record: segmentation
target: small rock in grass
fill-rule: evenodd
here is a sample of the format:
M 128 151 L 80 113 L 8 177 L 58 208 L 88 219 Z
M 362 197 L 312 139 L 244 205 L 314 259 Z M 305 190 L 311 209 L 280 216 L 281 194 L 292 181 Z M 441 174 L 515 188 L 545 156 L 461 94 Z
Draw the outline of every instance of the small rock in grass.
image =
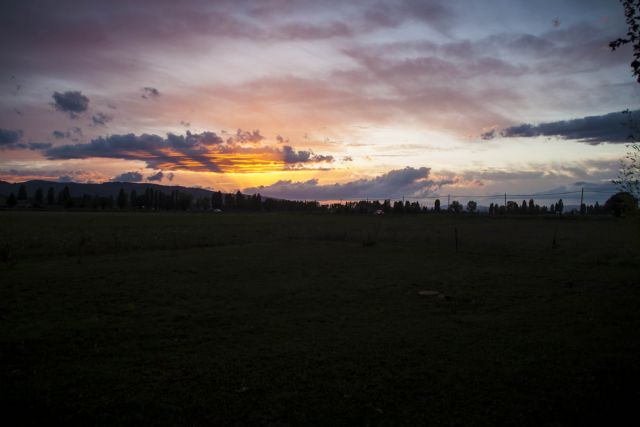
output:
M 437 296 L 441 294 L 437 291 L 427 290 L 423 290 L 418 292 L 418 294 L 422 296 Z

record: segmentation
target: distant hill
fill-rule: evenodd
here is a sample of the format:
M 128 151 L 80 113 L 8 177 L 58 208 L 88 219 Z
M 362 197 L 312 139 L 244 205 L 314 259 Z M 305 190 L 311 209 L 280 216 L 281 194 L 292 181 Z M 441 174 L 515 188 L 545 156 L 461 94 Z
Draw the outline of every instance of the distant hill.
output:
M 147 183 L 115 182 L 92 183 L 59 182 L 40 180 L 33 180 L 20 183 L 11 183 L 0 180 L 0 198 L 7 198 L 11 192 L 17 195 L 20 185 L 25 184 L 29 198 L 34 195 L 39 187 L 46 193 L 49 188 L 53 188 L 57 195 L 66 186 L 68 186 L 72 197 L 80 197 L 86 194 L 93 196 L 109 197 L 110 196 L 117 197 L 119 190 L 122 188 L 128 193 L 135 189 L 138 194 L 142 194 L 148 188 L 168 194 L 176 190 L 185 193 L 189 193 L 195 198 L 206 197 L 210 197 L 213 191 L 199 188 L 176 186 L 169 186 Z

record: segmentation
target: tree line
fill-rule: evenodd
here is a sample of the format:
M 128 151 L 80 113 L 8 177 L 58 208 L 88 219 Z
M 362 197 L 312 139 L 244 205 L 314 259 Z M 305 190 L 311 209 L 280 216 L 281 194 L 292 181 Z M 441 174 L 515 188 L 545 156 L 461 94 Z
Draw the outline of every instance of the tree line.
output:
M 148 187 L 139 194 L 135 188 L 128 192 L 122 187 L 115 196 L 88 195 L 90 194 L 72 195 L 68 185 L 57 193 L 53 187 L 49 187 L 46 191 L 40 186 L 31 197 L 27 192 L 26 186 L 22 184 L 19 188 L 17 194 L 11 193 L 5 202 L 7 207 L 12 208 L 17 206 L 38 209 L 82 209 L 105 210 L 200 211 L 286 211 L 327 212 L 339 214 L 436 214 L 440 213 L 467 214 L 479 214 L 477 201 L 469 200 L 465 206 L 455 200 L 443 208 L 440 199 L 436 199 L 432 207 L 423 206 L 417 201 L 368 200 L 340 202 L 323 205 L 316 201 L 302 201 L 267 198 L 259 194 L 249 195 L 239 192 L 233 193 L 211 192 L 210 196 L 195 197 L 187 192 L 176 190 L 166 192 Z M 505 204 L 491 203 L 486 213 L 491 216 L 510 215 L 562 215 L 568 213 L 586 215 L 613 214 L 617 215 L 636 210 L 638 201 L 629 193 L 621 192 L 609 198 L 605 204 L 582 204 L 579 209 L 566 212 L 563 200 L 547 205 L 537 204 L 534 199 L 524 200 L 520 203 L 508 200 Z
M 455 199 L 444 208 L 440 199 L 436 199 L 432 207 L 422 205 L 417 201 L 392 201 L 388 199 L 381 202 L 377 200 L 340 203 L 330 205 L 329 209 L 333 212 L 340 213 L 354 213 L 395 214 L 435 214 L 442 213 L 465 214 L 478 214 L 478 203 L 473 200 L 468 201 L 465 206 Z M 507 201 L 506 206 L 495 203 L 490 204 L 486 213 L 491 216 L 504 215 L 532 215 L 565 214 L 564 203 L 562 199 L 548 205 L 538 205 L 532 198 L 528 201 L 524 200 L 520 203 L 513 201 Z M 574 213 L 594 215 L 608 213 L 605 207 L 597 203 L 588 205 L 583 203 L 579 210 L 570 212 Z

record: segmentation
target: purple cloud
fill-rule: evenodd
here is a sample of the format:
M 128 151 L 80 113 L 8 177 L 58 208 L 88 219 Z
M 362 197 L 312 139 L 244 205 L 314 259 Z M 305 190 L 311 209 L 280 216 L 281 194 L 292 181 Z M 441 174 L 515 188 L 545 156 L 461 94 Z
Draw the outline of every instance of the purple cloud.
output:
M 164 174 L 162 171 L 158 171 L 158 172 L 147 177 L 147 181 L 154 182 L 158 182 L 163 180 Z
M 296 182 L 289 180 L 282 180 L 268 186 L 253 187 L 244 189 L 243 193 L 254 194 L 259 193 L 263 195 L 277 198 L 296 199 L 333 200 L 344 199 L 358 199 L 370 198 L 375 199 L 396 198 L 404 196 L 417 197 L 425 196 L 444 185 L 454 183 L 454 179 L 434 180 L 429 178 L 430 168 L 423 167 L 419 168 L 407 167 L 403 169 L 394 170 L 374 178 L 357 180 L 341 184 L 321 185 L 316 178 L 303 182 Z
M 85 96 L 79 91 L 67 91 L 63 93 L 55 92 L 52 96 L 54 102 L 53 104 L 56 110 L 68 113 L 71 118 L 76 118 L 78 114 L 85 112 L 88 108 L 89 102 L 89 98 Z
M 126 172 L 112 178 L 112 181 L 117 182 L 140 182 L 144 179 L 141 173 L 134 171 L 130 172 Z
M 616 112 L 598 116 L 592 116 L 576 119 L 536 124 L 526 123 L 506 128 L 500 132 L 500 136 L 507 138 L 518 137 L 526 138 L 543 136 L 574 140 L 594 145 L 605 143 L 628 143 L 633 132 L 631 123 L 633 116 L 637 116 L 640 110 L 632 112 Z M 494 131 L 483 135 L 483 139 L 490 139 L 498 135 Z

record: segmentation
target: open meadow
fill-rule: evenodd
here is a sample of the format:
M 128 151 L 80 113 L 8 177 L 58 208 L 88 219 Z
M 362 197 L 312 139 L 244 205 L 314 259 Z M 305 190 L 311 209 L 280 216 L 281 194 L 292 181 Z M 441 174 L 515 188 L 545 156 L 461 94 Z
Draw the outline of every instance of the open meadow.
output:
M 610 424 L 636 412 L 640 394 L 640 241 L 637 221 L 604 217 L 529 217 L 497 218 L 459 215 L 342 216 L 325 214 L 235 214 L 52 212 L 1 212 L 0 219 L 0 395 L 3 417 L 16 416 L 20 424 L 303 425 L 557 425 Z

